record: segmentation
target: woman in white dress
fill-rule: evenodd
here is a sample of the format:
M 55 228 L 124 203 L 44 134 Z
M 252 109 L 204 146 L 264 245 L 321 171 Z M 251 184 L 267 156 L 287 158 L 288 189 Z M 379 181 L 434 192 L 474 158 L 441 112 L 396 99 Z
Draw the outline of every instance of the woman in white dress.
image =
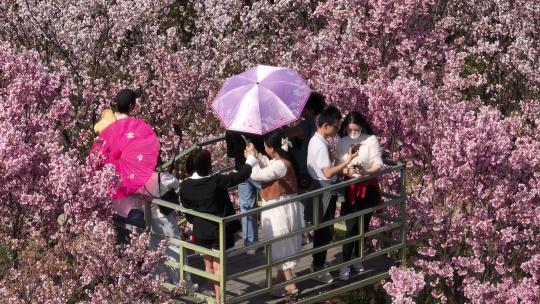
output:
M 377 173 L 383 166 L 380 145 L 370 125 L 364 117 L 359 112 L 352 112 L 347 115 L 342 124 L 339 131 L 340 139 L 337 144 L 336 151 L 338 159 L 344 159 L 351 148 L 358 151 L 358 155 L 343 169 L 344 179 L 354 178 L 359 176 Z M 381 199 L 379 187 L 378 179 L 375 177 L 365 181 L 353 184 L 346 188 L 346 194 L 345 201 L 342 205 L 341 215 L 347 215 L 368 208 L 375 207 Z M 359 241 L 343 244 L 343 262 L 350 261 L 353 255 L 359 258 Z M 346 221 L 346 238 L 358 235 L 359 231 L 358 220 L 356 218 Z M 340 280 L 349 280 L 350 267 L 345 266 L 340 269 Z M 372 213 L 364 214 L 364 233 L 368 231 Z M 358 273 L 364 270 L 361 263 L 356 263 L 352 265 L 354 270 Z
M 271 161 L 265 156 L 259 157 L 259 164 L 253 167 L 251 178 L 261 182 L 261 196 L 263 200 L 263 206 L 289 198 L 297 194 L 297 179 L 291 161 L 287 159 L 288 140 L 284 139 L 281 130 L 275 130 L 264 137 L 265 152 L 271 157 Z M 262 230 L 264 239 L 271 239 L 301 229 L 302 222 L 300 202 L 293 202 L 282 206 L 270 209 L 261 213 Z M 271 251 L 273 260 L 279 260 L 300 253 L 302 236 L 298 234 L 289 238 L 273 243 Z M 278 269 L 276 281 L 281 282 L 293 279 L 292 269 L 296 264 L 295 260 L 278 265 Z M 272 290 L 271 295 L 280 297 L 299 293 L 295 284 L 290 284 L 281 290 Z M 257 154 L 252 145 L 248 145 L 246 153 Z

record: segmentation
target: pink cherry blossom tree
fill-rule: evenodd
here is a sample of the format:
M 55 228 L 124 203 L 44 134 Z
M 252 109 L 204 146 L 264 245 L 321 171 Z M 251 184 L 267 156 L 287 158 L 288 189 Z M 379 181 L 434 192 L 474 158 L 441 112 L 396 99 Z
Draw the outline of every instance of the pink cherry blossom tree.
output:
M 79 152 L 66 145 L 63 131 L 72 125 L 72 107 L 65 89 L 70 87 L 70 80 L 59 74 L 48 72 L 41 63 L 36 51 L 17 52 L 5 44 L 0 47 L 0 101 L 2 110 L 0 114 L 0 155 L 3 161 L 0 167 L 2 187 L 0 191 L 1 204 L 0 209 L 0 246 L 4 253 L 0 270 L 0 294 L 5 301 L 12 303 L 46 302 L 63 303 L 72 301 L 109 302 L 152 302 L 165 300 L 161 279 L 147 275 L 161 258 L 161 251 L 152 252 L 148 250 L 148 238 L 144 235 L 134 238 L 130 245 L 121 246 L 115 244 L 115 235 L 110 219 L 110 194 L 118 179 L 111 166 L 100 168 L 94 156 L 87 159 L 79 157 Z

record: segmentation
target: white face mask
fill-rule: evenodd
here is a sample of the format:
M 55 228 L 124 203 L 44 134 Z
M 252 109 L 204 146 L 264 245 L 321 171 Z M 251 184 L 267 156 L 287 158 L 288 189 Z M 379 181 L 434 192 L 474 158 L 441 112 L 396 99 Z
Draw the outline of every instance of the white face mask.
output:
M 362 132 L 354 130 L 350 130 L 349 129 L 348 134 L 351 139 L 358 139 L 360 137 L 361 133 Z

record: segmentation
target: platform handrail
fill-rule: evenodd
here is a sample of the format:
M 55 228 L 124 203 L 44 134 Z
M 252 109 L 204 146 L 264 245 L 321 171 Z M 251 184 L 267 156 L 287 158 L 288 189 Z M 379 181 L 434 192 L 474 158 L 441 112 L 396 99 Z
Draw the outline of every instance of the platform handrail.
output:
M 219 229 L 219 237 L 220 251 L 214 251 L 190 242 L 169 237 L 169 243 L 178 247 L 180 254 L 180 263 L 169 262 L 168 264 L 178 268 L 181 281 L 189 273 L 213 280 L 219 281 L 221 290 L 221 302 L 234 303 L 244 301 L 288 284 L 301 282 L 312 278 L 324 272 L 336 270 L 343 266 L 363 261 L 394 252 L 401 252 L 400 259 L 402 264 L 406 264 L 406 214 L 405 210 L 406 196 L 406 169 L 403 163 L 388 159 L 383 159 L 385 167 L 377 173 L 347 180 L 322 188 L 311 191 L 240 213 L 225 217 L 221 217 L 188 209 L 180 205 L 154 198 L 140 196 L 147 204 L 147 210 L 151 204 L 161 206 L 175 210 L 191 216 L 195 216 L 218 223 Z M 249 215 L 259 214 L 265 211 L 299 201 L 306 201 L 313 204 L 313 223 L 304 228 L 299 229 L 285 235 L 259 241 L 251 245 L 224 251 L 225 246 L 226 224 Z M 341 190 L 349 185 L 390 174 L 395 172 L 399 172 L 399 193 L 382 192 L 383 197 L 389 199 L 379 205 L 323 222 L 319 218 L 319 198 L 324 192 Z M 328 268 L 297 277 L 290 281 L 274 284 L 272 280 L 272 267 L 288 261 L 308 256 L 353 241 L 360 241 L 360 256 L 344 263 L 339 263 Z M 358 234 L 326 245 L 301 251 L 293 256 L 273 261 L 271 252 L 273 243 L 313 230 L 334 225 L 340 222 L 357 218 L 360 230 Z M 266 271 L 267 284 L 256 291 L 234 297 L 227 297 L 227 282 L 258 271 Z M 265 247 L 266 264 L 244 271 L 233 273 L 227 269 L 227 259 L 260 247 Z M 218 276 L 190 266 L 185 265 L 186 250 L 191 250 L 197 253 L 211 255 L 220 259 L 221 270 Z M 400 240 L 392 240 L 395 245 L 365 255 L 364 240 L 367 237 L 373 236 L 396 229 L 400 229 Z M 364 231 L 364 215 L 394 206 L 399 207 L 399 216 L 381 216 L 382 220 L 390 223 L 367 232 Z M 224 140 L 225 136 L 220 136 L 192 145 L 185 150 L 175 156 L 176 160 L 182 159 L 199 147 L 210 145 Z M 335 290 L 302 300 L 301 303 L 309 303 L 322 300 L 329 296 L 337 294 Z M 351 290 L 354 286 L 359 287 L 373 281 L 371 277 L 338 289 L 343 290 Z M 208 302 L 213 302 L 213 298 L 197 293 L 192 295 Z M 387 273 L 377 273 L 378 280 L 388 277 Z M 171 160 L 161 166 L 162 170 L 173 164 Z M 219 171 L 231 169 L 227 168 Z

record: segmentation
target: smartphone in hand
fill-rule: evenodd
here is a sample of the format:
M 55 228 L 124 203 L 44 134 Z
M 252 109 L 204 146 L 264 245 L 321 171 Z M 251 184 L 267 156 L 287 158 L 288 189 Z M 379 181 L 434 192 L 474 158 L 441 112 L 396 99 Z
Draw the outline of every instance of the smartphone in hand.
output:
M 357 152 L 358 152 L 358 151 L 362 144 L 357 144 L 353 146 L 351 151 L 353 154 Z

